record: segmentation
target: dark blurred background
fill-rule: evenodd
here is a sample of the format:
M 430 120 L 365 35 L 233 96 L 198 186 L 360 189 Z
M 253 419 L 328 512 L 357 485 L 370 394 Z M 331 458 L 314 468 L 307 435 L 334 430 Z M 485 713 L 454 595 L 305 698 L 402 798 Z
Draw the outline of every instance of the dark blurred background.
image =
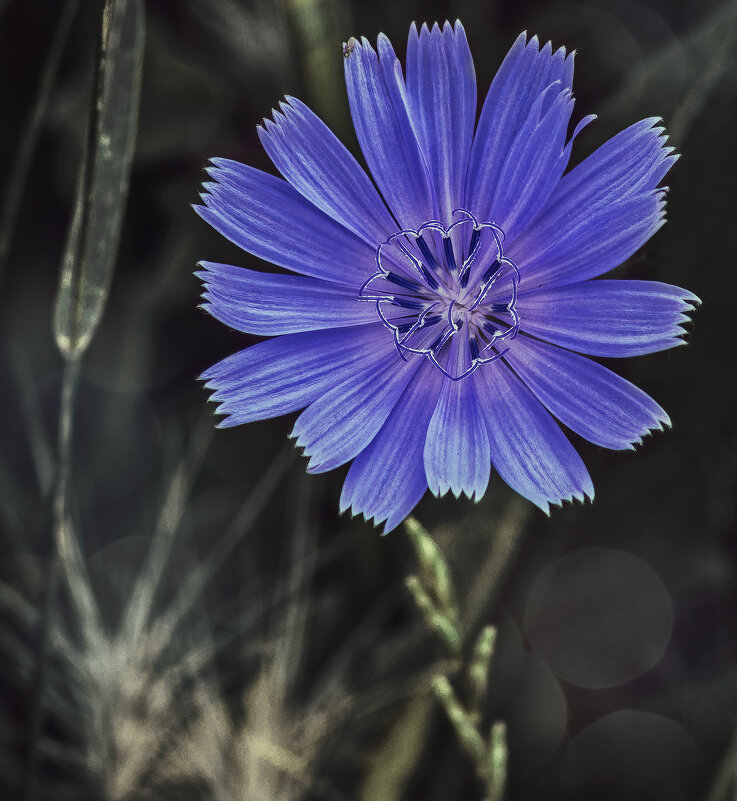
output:
M 310 478 L 287 438 L 293 418 L 219 431 L 196 376 L 211 364 L 256 340 L 229 330 L 197 308 L 200 287 L 192 272 L 200 259 L 263 267 L 211 230 L 193 211 L 207 158 L 222 155 L 271 171 L 255 127 L 285 93 L 304 98 L 357 154 L 344 91 L 341 43 L 353 35 L 388 34 L 401 54 L 410 21 L 463 20 L 474 56 L 481 99 L 508 47 L 522 29 L 576 50 L 576 115 L 600 115 L 576 142 L 572 164 L 636 119 L 661 114 L 682 157 L 668 177 L 668 224 L 617 274 L 687 286 L 704 300 L 684 349 L 609 364 L 655 397 L 671 415 L 674 429 L 647 439 L 635 453 L 612 453 L 575 439 L 596 485 L 596 502 L 553 510 L 550 520 L 496 479 L 480 504 L 426 497 L 415 511 L 450 561 L 470 637 L 488 622 L 500 630 L 482 726 L 501 718 L 509 725 L 509 801 L 728 799 L 737 764 L 733 735 L 737 720 L 737 437 L 734 315 L 737 158 L 737 3 L 722 0 L 558 2 L 548 0 L 427 2 L 404 0 L 149 0 L 138 134 L 119 253 L 105 315 L 84 361 L 76 408 L 71 470 L 72 515 L 85 571 L 55 596 L 52 624 L 44 630 L 44 602 L 53 552 L 50 511 L 62 366 L 50 322 L 91 102 L 102 2 L 77 2 L 26 176 L 13 172 L 66 4 L 49 0 L 0 0 L 0 186 L 21 198 L 0 274 L 0 615 L 0 792 L 5 798 L 350 799 L 365 801 L 481 799 L 471 765 L 428 691 L 428 678 L 442 663 L 442 651 L 422 623 L 402 582 L 416 568 L 410 542 L 402 528 L 384 538 L 361 520 L 338 516 L 337 502 L 345 469 Z M 123 637 L 125 610 L 144 597 L 146 610 L 137 637 Z M 75 617 L 74 593 L 87 594 L 101 624 Z M 148 577 L 160 541 L 171 547 L 158 581 Z

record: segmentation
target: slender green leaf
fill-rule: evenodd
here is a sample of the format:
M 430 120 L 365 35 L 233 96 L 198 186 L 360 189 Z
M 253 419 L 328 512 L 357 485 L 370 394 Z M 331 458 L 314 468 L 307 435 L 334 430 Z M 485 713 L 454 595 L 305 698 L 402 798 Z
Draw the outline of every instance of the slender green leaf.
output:
M 81 167 L 74 212 L 62 265 L 54 318 L 54 333 L 58 347 L 66 358 L 76 358 L 82 354 L 90 342 L 104 311 L 115 263 L 124 212 L 137 127 L 144 39 L 144 15 L 141 0 L 107 0 L 103 11 L 102 32 L 94 104 L 91 110 L 86 153 Z

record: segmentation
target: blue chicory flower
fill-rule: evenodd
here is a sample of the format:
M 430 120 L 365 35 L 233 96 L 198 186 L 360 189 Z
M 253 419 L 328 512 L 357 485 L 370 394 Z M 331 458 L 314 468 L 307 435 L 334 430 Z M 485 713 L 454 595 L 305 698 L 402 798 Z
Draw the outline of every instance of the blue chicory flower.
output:
M 574 54 L 520 34 L 493 80 L 476 125 L 476 74 L 463 28 L 446 22 L 443 27 L 410 26 L 405 77 L 388 37 L 380 34 L 375 51 L 365 38 L 344 44 L 345 81 L 355 130 L 373 181 L 321 120 L 301 101 L 288 96 L 258 130 L 261 142 L 283 179 L 223 158 L 214 159 L 199 215 L 239 247 L 298 275 L 259 272 L 203 261 L 204 307 L 219 320 L 242 332 L 273 337 L 228 357 L 202 374 L 226 427 L 302 410 L 291 434 L 309 458 L 308 471 L 321 473 L 352 461 L 339 505 L 391 530 L 407 516 L 427 490 L 478 499 L 485 493 L 492 466 L 511 487 L 547 512 L 550 505 L 595 494 L 587 469 L 555 420 L 591 442 L 610 449 L 629 449 L 650 431 L 670 424 L 667 413 L 640 389 L 586 356 L 625 357 L 681 346 L 687 314 L 699 300 L 690 292 L 661 282 L 596 279 L 635 253 L 664 224 L 665 190 L 657 186 L 676 159 L 657 118 L 644 119 L 618 134 L 564 176 L 574 137 L 593 118 L 585 117 L 568 139 Z

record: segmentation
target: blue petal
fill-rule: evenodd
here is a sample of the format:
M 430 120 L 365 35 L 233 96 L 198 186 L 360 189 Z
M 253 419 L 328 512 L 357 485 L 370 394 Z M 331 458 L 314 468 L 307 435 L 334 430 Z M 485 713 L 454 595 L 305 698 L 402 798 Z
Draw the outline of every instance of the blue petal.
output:
M 414 22 L 410 28 L 407 52 L 407 89 L 414 119 L 418 129 L 421 144 L 434 186 L 440 220 L 447 226 L 452 220 L 452 211 L 463 205 L 463 193 L 476 113 L 476 82 L 473 62 L 463 26 L 456 20 L 455 29 L 446 21 L 441 32 L 437 22 L 430 31 L 425 23 L 419 33 Z
M 489 441 L 473 382 L 466 379 L 456 381 L 446 378 L 428 428 L 424 451 L 424 461 L 429 489 L 438 497 L 450 491 L 458 498 L 462 492 L 478 501 L 483 495 L 488 484 L 490 473 L 490 458 Z M 456 335 L 450 348 L 457 350 L 468 350 L 467 341 Z
M 505 359 L 549 411 L 573 431 L 595 444 L 615 450 L 632 449 L 650 432 L 670 425 L 670 420 L 666 412 L 642 390 L 601 365 L 587 358 L 548 344 L 519 335 L 510 345 Z
M 303 103 L 295 98 L 288 97 L 280 105 L 281 112 L 273 111 L 274 122 L 267 119 L 258 131 L 262 145 L 279 171 L 300 193 L 321 210 L 371 244 L 379 243 L 396 230 L 396 226 L 371 181 L 355 159 L 320 118 Z
M 205 270 L 196 274 L 204 281 L 203 307 L 218 320 L 242 332 L 261 335 L 275 335 L 338 327 L 347 327 L 378 321 L 375 304 L 359 300 L 356 290 L 316 279 L 299 276 L 268 274 L 229 265 L 201 262 Z
M 497 362 L 479 368 L 471 377 L 476 385 L 480 408 L 485 419 L 491 448 L 491 460 L 498 473 L 507 484 L 547 513 L 551 504 L 559 505 L 574 498 L 583 501 L 585 496 L 594 497 L 593 485 L 584 464 L 557 424 L 541 404 L 508 367 Z
M 567 56 L 564 47 L 553 53 L 549 42 L 540 51 L 537 37 L 533 37 L 528 44 L 525 32 L 518 37 L 495 76 L 484 103 L 473 142 L 467 175 L 465 207 L 470 209 L 482 219 L 491 219 L 494 213 L 492 202 L 514 141 L 540 95 L 553 83 L 558 82 L 558 92 L 571 89 L 573 73 L 573 53 Z M 557 93 L 547 92 L 540 113 L 544 115 L 555 98 Z
M 373 519 L 376 526 L 385 521 L 384 533 L 391 531 L 409 514 L 427 490 L 423 453 L 429 420 L 435 407 L 443 378 L 442 373 L 425 359 L 379 432 L 369 445 L 356 457 L 347 474 L 340 501 L 341 513 L 350 507 L 353 515 L 362 514 L 368 520 Z
M 517 309 L 521 319 L 521 328 L 528 333 L 570 349 L 593 355 L 612 357 L 634 356 L 683 345 L 684 325 L 689 319 L 688 314 L 699 301 L 693 293 L 668 284 L 646 281 L 612 280 L 595 280 L 522 295 L 518 298 Z
M 433 195 L 427 168 L 420 150 L 415 130 L 409 116 L 406 92 L 400 64 L 387 37 L 380 33 L 378 40 L 379 58 L 365 37 L 361 43 L 356 42 L 345 59 L 345 77 L 351 112 L 358 140 L 372 175 L 389 206 L 403 228 L 417 229 L 424 221 L 433 218 Z
M 297 419 L 291 436 L 297 439 L 297 444 L 310 459 L 308 466 L 309 472 L 325 472 L 343 464 L 357 456 L 372 440 L 386 420 L 422 361 L 422 357 L 413 357 L 405 363 L 394 350 L 387 356 L 385 351 L 364 356 L 361 372 L 335 387 L 310 405 Z M 385 331 L 388 341 L 393 343 L 390 335 Z
M 558 214 L 574 212 L 580 202 L 602 206 L 612 201 L 640 194 L 654 189 L 677 159 L 672 147 L 665 147 L 667 140 L 663 127 L 656 125 L 661 119 L 653 117 L 635 123 L 607 141 L 563 178 L 550 200 L 550 206 L 558 209 Z M 563 203 L 565 211 L 560 208 Z
M 212 159 L 216 166 L 209 169 L 210 175 L 219 182 L 205 185 L 211 193 L 202 197 L 207 207 L 195 207 L 197 213 L 223 235 L 240 247 L 260 258 L 298 273 L 347 285 L 360 286 L 375 268 L 374 249 L 306 200 L 286 181 L 242 164 L 224 159 Z
M 609 141 L 562 179 L 539 215 L 511 246 L 508 253 L 517 263 L 523 275 L 522 291 L 528 291 L 530 286 L 561 286 L 601 275 L 617 266 L 643 245 L 663 225 L 665 203 L 662 191 L 655 188 L 675 159 L 665 146 L 661 128 L 652 128 L 656 120 L 650 119 L 632 126 Z
M 334 387 L 364 370 L 367 354 L 385 355 L 395 352 L 393 343 L 384 326 L 378 324 L 334 331 L 330 330 L 283 336 L 254 345 L 219 362 L 199 376 L 213 392 L 210 399 L 220 404 L 215 412 L 229 416 L 219 422 L 219 427 L 229 427 L 257 420 L 279 416 L 305 407 Z
M 507 254 L 515 261 L 521 271 L 520 291 L 529 292 L 540 287 L 562 286 L 602 275 L 622 263 L 640 248 L 665 222 L 665 202 L 661 193 L 652 193 L 629 198 L 595 209 L 582 205 L 575 215 L 566 217 L 555 212 L 546 216 L 545 220 L 534 224 L 534 243 L 532 231 L 524 242 L 517 240 Z
M 512 241 L 516 236 L 542 208 L 560 179 L 567 164 L 570 147 L 566 147 L 566 134 L 573 107 L 573 98 L 568 90 L 558 91 L 558 85 L 553 85 L 539 96 L 508 152 L 493 199 L 491 212 L 494 219 L 504 230 L 508 241 Z M 554 99 L 548 103 L 548 95 L 553 95 Z M 547 110 L 542 112 L 547 103 Z

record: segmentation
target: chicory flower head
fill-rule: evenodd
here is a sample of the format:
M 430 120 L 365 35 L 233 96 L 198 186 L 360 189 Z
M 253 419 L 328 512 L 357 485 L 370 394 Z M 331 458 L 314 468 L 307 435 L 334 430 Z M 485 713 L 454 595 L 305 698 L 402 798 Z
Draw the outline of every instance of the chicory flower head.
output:
M 593 117 L 581 119 L 569 139 L 574 54 L 520 34 L 493 80 L 476 123 L 476 74 L 463 26 L 410 27 L 405 76 L 388 37 L 380 34 L 375 51 L 367 40 L 350 39 L 343 49 L 347 90 L 354 126 L 371 178 L 322 121 L 301 101 L 288 96 L 258 130 L 261 142 L 283 179 L 227 159 L 213 158 L 199 215 L 239 247 L 297 275 L 260 272 L 203 261 L 204 307 L 219 320 L 241 332 L 272 337 L 216 364 L 202 375 L 226 427 L 301 410 L 292 435 L 308 457 L 310 472 L 325 472 L 351 461 L 339 506 L 393 530 L 427 491 L 479 499 L 489 484 L 491 464 L 510 486 L 547 512 L 550 505 L 595 494 L 587 469 L 554 418 L 592 443 L 611 449 L 629 449 L 650 431 L 670 424 L 666 412 L 643 391 L 586 356 L 624 357 L 683 345 L 683 325 L 697 297 L 688 291 L 659 282 L 597 279 L 636 252 L 664 223 L 665 190 L 657 186 L 676 159 L 657 118 L 641 120 L 615 136 L 564 176 L 574 137 Z

